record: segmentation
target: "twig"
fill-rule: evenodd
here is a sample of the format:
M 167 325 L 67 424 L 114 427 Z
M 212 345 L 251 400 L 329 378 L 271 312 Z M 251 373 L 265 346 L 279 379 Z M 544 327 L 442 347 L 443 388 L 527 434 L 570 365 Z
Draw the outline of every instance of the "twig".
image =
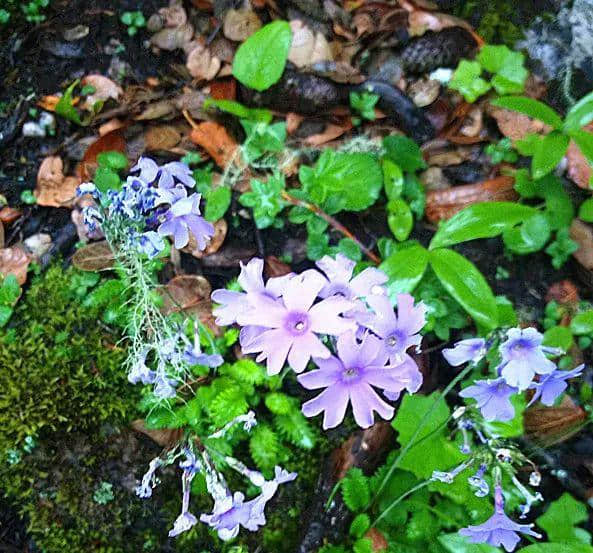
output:
M 296 198 L 285 191 L 282 191 L 282 198 L 293 205 L 305 208 L 312 212 L 329 223 L 332 227 L 357 244 L 363 253 L 377 265 L 381 263 L 380 258 L 373 252 L 359 241 L 347 228 L 334 218 L 323 211 L 322 209 L 315 205 Z

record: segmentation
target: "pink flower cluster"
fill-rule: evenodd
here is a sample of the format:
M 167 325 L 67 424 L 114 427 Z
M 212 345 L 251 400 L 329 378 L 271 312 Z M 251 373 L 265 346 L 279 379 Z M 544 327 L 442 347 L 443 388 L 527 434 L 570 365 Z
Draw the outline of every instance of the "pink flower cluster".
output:
M 355 262 L 338 253 L 335 259 L 327 256 L 317 262 L 317 268 L 269 279 L 265 283 L 263 277 L 264 260 L 255 258 L 242 266 L 238 281 L 243 291 L 217 290 L 211 296 L 218 306 L 214 310 L 218 325 L 241 325 L 240 342 L 243 354 L 257 354 L 257 361 L 266 361 L 269 375 L 277 374 L 287 365 L 298 374 L 298 382 L 307 389 L 324 389 L 320 394 L 303 405 L 302 411 L 308 418 L 324 412 L 323 429 L 334 427 L 342 423 L 349 403 L 358 426 L 365 428 L 373 424 L 374 411 L 387 420 L 393 416 L 394 409 L 385 399 L 396 400 L 402 391 L 416 392 L 422 384 L 422 376 L 415 362 L 407 352 L 411 346 L 418 348 L 421 341 L 420 331 L 425 323 L 425 305 L 415 305 L 412 296 L 403 293 L 397 296 L 398 312 L 396 316 L 384 286 L 388 277 L 377 268 L 366 268 L 354 277 Z M 316 370 L 305 372 L 311 360 L 317 366 Z

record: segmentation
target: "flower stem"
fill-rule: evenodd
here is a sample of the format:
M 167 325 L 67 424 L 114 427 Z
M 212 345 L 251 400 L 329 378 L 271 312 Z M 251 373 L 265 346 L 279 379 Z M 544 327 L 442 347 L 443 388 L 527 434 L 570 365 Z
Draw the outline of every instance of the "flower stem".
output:
M 372 522 L 371 527 L 375 527 L 390 511 L 392 509 L 400 503 L 407 497 L 430 484 L 431 480 L 430 479 L 422 482 L 418 484 L 401 495 L 391 503 L 388 506 L 376 519 Z
M 431 407 L 424 415 L 419 422 L 415 431 L 406 445 L 401 449 L 399 454 L 391 466 L 376 492 L 374 500 L 375 501 L 405 456 L 412 447 L 416 445 L 418 437 L 439 404 L 445 397 L 455 386 L 459 382 L 473 369 L 474 364 L 468 364 L 466 368 L 461 371 L 443 390 L 435 400 Z M 377 520 L 383 517 L 383 513 Z
M 373 252 L 359 241 L 347 228 L 334 218 L 323 211 L 320 207 L 294 197 L 284 190 L 281 193 L 283 199 L 295 206 L 302 207 L 307 209 L 326 221 L 328 223 L 336 230 L 357 244 L 363 253 L 377 265 L 381 263 L 380 258 Z

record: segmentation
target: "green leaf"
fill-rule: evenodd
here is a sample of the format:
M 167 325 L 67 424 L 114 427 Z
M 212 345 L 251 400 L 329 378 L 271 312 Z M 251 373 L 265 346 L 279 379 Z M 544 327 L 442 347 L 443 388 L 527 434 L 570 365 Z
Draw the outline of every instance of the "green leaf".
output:
M 361 117 L 368 120 L 375 120 L 375 112 L 374 107 L 379 99 L 378 95 L 364 91 L 360 93 L 352 91 L 349 96 L 351 108 L 360 114 Z
M 56 105 L 55 109 L 55 113 L 79 125 L 83 125 L 83 123 L 73 104 L 73 91 L 80 81 L 80 79 L 77 79 L 65 90 L 62 96 Z
M 117 172 L 110 168 L 106 167 L 98 167 L 94 176 L 93 181 L 98 190 L 103 193 L 110 189 L 119 190 L 122 185 L 121 180 Z
M 338 242 L 337 249 L 339 253 L 341 253 L 350 259 L 359 262 L 362 258 L 362 253 L 358 245 L 352 239 L 348 238 L 343 238 Z
M 534 208 L 524 205 L 511 202 L 485 202 L 472 205 L 462 210 L 441 225 L 431 241 L 428 249 L 433 249 L 451 245 L 475 239 L 493 237 L 501 233 L 506 229 L 524 221 L 538 213 Z
M 319 259 L 325 255 L 329 252 L 329 238 L 327 234 L 323 233 L 317 234 L 309 233 L 307 237 L 307 241 L 306 245 L 307 249 L 307 256 L 310 260 L 315 261 Z
M 535 183 L 540 191 L 539 196 L 545 199 L 546 206 L 545 215 L 547 216 L 551 230 L 557 230 L 565 229 L 570 226 L 574 217 L 574 207 L 570 197 L 564 188 L 561 180 L 554 175 L 548 175 Z
M 277 216 L 285 206 L 286 202 L 282 199 L 281 194 L 285 186 L 283 175 L 276 174 L 269 177 L 267 181 L 262 181 L 255 179 L 251 179 L 251 191 L 242 194 L 239 198 L 239 203 L 244 206 L 252 208 L 257 228 L 262 229 L 271 226 L 274 222 Z
M 549 244 L 545 251 L 547 253 L 552 257 L 552 264 L 554 268 L 558 269 L 567 261 L 571 254 L 578 250 L 579 247 L 577 243 L 572 240 L 569 235 L 569 229 L 566 227 L 557 231 L 555 240 Z
M 498 311 L 498 321 L 500 327 L 513 327 L 518 325 L 518 318 L 513 306 L 512 302 L 504 296 L 496 296 L 496 299 Z
M 402 171 L 415 172 L 420 169 L 424 169 L 426 165 L 419 147 L 413 140 L 402 135 L 393 135 L 383 138 L 383 146 L 385 150 L 385 157 L 400 167 Z
M 439 543 L 444 547 L 447 552 L 452 553 L 498 553 L 501 551 L 497 548 L 486 544 L 475 544 L 468 542 L 466 538 L 457 533 L 450 534 L 444 534 L 439 536 L 438 539 Z
M 495 106 L 522 113 L 528 116 L 539 120 L 557 129 L 561 129 L 563 124 L 561 117 L 549 106 L 537 100 L 522 96 L 506 96 L 492 101 L 491 104 Z
M 429 253 L 424 247 L 418 244 L 413 244 L 408 247 L 402 247 L 388 257 L 379 267 L 389 278 L 387 285 L 390 297 L 394 299 L 397 294 L 402 293 L 408 293 L 413 290 L 421 279 L 428 265 Z
M 564 125 L 564 130 L 567 132 L 571 132 L 579 129 L 585 126 L 593 120 L 593 92 L 590 92 L 573 105 L 568 112 L 565 118 Z
M 492 85 L 480 77 L 482 70 L 480 63 L 476 61 L 461 60 L 453 75 L 451 80 L 448 85 L 450 89 L 456 90 L 464 96 L 465 100 L 471 103 L 475 102 L 478 98 L 490 90 Z
M 538 543 L 520 549 L 517 553 L 593 553 L 593 548 L 589 545 L 572 543 L 569 549 L 568 551 L 566 544 L 550 543 Z
M 478 323 L 488 329 L 493 329 L 498 327 L 497 307 L 495 298 L 490 287 L 481 272 L 467 259 L 453 250 L 441 248 L 430 252 L 430 263 L 436 275 L 444 287 L 474 319 Z
M 282 415 L 276 415 L 274 419 L 276 428 L 282 437 L 298 447 L 307 450 L 312 449 L 317 441 L 317 434 L 309 422 L 304 416 L 297 405 L 293 405 L 289 413 Z
M 579 208 L 578 217 L 582 220 L 589 223 L 593 222 L 593 198 L 589 198 L 583 202 Z
M 515 253 L 522 255 L 537 251 L 543 248 L 550 236 L 551 231 L 548 218 L 544 214 L 536 213 L 523 222 L 520 226 L 506 229 L 503 234 L 503 240 L 508 249 Z
M 4 327 L 7 324 L 9 320 L 12 315 L 13 311 L 12 307 L 11 307 L 7 305 L 0 305 L 0 328 Z
M 446 423 L 450 415 L 450 410 L 445 401 L 440 401 L 434 406 L 439 397 L 439 393 L 435 392 L 429 396 L 405 395 L 401 403 L 396 417 L 391 424 L 398 431 L 398 441 L 403 448 L 407 445 L 416 431 L 419 422 L 429 410 L 433 409 L 411 448 L 400 462 L 400 468 L 408 470 L 418 477 L 423 479 L 431 476 L 434 470 L 447 470 L 462 460 L 464 456 L 453 442 L 447 438 L 448 432 Z M 438 455 L 433 454 L 438 451 Z
M 553 542 L 585 544 L 591 544 L 591 535 L 586 530 L 579 528 L 575 528 L 575 526 L 588 520 L 588 510 L 585 504 L 573 498 L 570 494 L 565 492 L 560 498 L 552 502 L 545 513 L 536 519 L 538 526 L 545 530 L 549 540 Z
M 249 108 L 238 102 L 233 100 L 208 98 L 204 101 L 203 108 L 206 109 L 213 106 L 224 112 L 229 113 L 238 117 L 241 119 L 251 120 L 259 122 L 270 123 L 274 117 L 268 109 Z
M 299 173 L 304 192 L 311 202 L 325 207 L 325 211 L 331 214 L 336 213 L 342 209 L 350 211 L 360 211 L 369 207 L 378 199 L 383 183 L 383 175 L 379 164 L 373 155 L 364 153 L 340 153 L 327 148 L 321 155 L 313 168 L 301 166 Z
M 265 400 L 266 407 L 274 414 L 279 414 L 283 415 L 289 413 L 293 408 L 291 398 L 284 394 L 279 392 L 273 392 L 266 395 Z
M 521 53 L 510 50 L 506 45 L 484 45 L 478 54 L 477 59 L 485 70 L 495 74 L 491 81 L 497 93 L 502 94 L 510 94 L 523 92 L 525 82 L 528 76 L 528 72 L 524 65 L 525 56 Z
M 280 450 L 280 445 L 277 436 L 271 428 L 266 424 L 259 423 L 251 432 L 249 446 L 250 452 L 252 457 L 259 468 L 265 470 L 271 470 L 278 462 L 278 457 Z
M 572 320 L 570 324 L 570 328 L 572 332 L 576 335 L 588 335 L 593 336 L 593 310 L 589 310 L 582 313 L 577 314 Z
M 557 131 L 552 131 L 541 140 L 538 144 L 532 159 L 531 169 L 534 178 L 539 179 L 551 172 L 558 164 L 564 156 L 569 144 L 569 137 Z
M 213 222 L 222 218 L 230 206 L 232 193 L 230 187 L 226 186 L 220 186 L 210 190 L 205 197 L 206 202 L 204 216 L 207 221 Z
M 243 156 L 248 164 L 251 164 L 266 153 L 277 153 L 283 151 L 285 147 L 286 133 L 286 125 L 284 121 L 270 124 L 242 119 L 240 121 L 247 135 L 242 147 Z
M 359 538 L 363 536 L 370 527 L 371 522 L 369 516 L 365 513 L 361 513 L 356 516 L 353 520 L 350 526 L 349 532 L 351 536 L 355 538 Z
M 370 538 L 361 538 L 354 542 L 353 547 L 353 553 L 373 553 L 373 549 L 372 542 Z
M 122 153 L 118 151 L 105 151 L 107 152 L 102 152 L 97 155 L 97 163 L 99 167 L 105 167 L 116 171 L 125 170 L 128 166 L 128 160 L 126 156 Z
M 21 293 L 21 289 L 18 283 L 17 277 L 13 274 L 9 274 L 1 281 L 0 290 L 0 304 L 3 305 L 13 306 L 19 298 Z
M 344 502 L 350 511 L 355 512 L 360 512 L 366 508 L 370 501 L 370 492 L 368 478 L 362 472 L 361 468 L 351 468 L 341 482 L 341 491 Z
M 385 192 L 388 200 L 396 199 L 400 197 L 402 193 L 404 185 L 404 177 L 401 168 L 395 163 L 389 159 L 385 158 L 382 162 L 383 175 Z
M 275 21 L 266 25 L 253 34 L 240 46 L 235 55 L 232 68 L 233 76 L 247 87 L 260 91 L 267 89 L 279 80 L 284 70 L 292 40 L 292 33 L 289 23 L 285 21 Z
M 397 199 L 390 200 L 387 205 L 388 217 L 388 225 L 395 238 L 400 242 L 407 239 L 413 227 L 413 216 L 409 206 L 402 198 L 395 198 Z
M 590 165 L 593 164 L 593 133 L 581 130 L 571 132 L 571 137 L 575 142 L 583 154 L 587 159 Z
M 573 336 L 571 331 L 568 327 L 560 326 L 555 326 L 546 330 L 544 334 L 543 345 L 552 347 L 559 348 L 565 351 L 565 352 L 569 350 L 573 343 Z

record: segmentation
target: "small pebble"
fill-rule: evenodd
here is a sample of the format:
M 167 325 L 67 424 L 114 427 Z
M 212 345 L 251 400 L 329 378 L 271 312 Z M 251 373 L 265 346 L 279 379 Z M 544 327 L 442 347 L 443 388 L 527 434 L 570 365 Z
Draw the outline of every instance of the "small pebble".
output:
M 79 40 L 85 37 L 89 34 L 89 27 L 81 24 L 65 30 L 63 32 L 63 36 L 66 41 L 74 41 Z
M 416 106 L 421 107 L 425 107 L 433 103 L 439 96 L 441 86 L 438 80 L 423 79 L 423 78 L 411 84 L 408 88 L 407 93 L 413 101 Z

